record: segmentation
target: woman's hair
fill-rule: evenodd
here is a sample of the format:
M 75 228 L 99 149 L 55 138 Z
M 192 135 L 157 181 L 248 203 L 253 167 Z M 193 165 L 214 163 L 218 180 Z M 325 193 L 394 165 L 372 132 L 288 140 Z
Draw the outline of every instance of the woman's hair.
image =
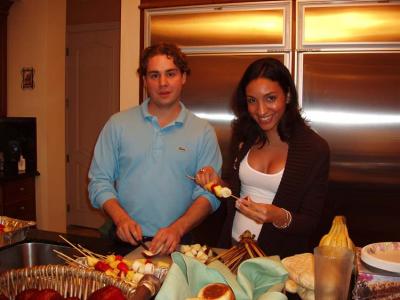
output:
M 190 69 L 188 63 L 186 59 L 186 55 L 182 52 L 180 48 L 174 44 L 166 43 L 160 43 L 148 47 L 143 51 L 140 62 L 140 65 L 137 71 L 139 75 L 144 76 L 147 74 L 147 70 L 149 59 L 157 55 L 166 55 L 167 57 L 172 59 L 174 63 L 179 69 L 182 74 L 185 73 L 188 75 L 190 74 Z
M 233 135 L 232 139 L 239 143 L 252 144 L 259 142 L 263 145 L 269 141 L 265 133 L 251 116 L 248 111 L 246 92 L 246 88 L 251 81 L 260 78 L 265 78 L 278 83 L 285 94 L 287 103 L 285 111 L 278 125 L 278 132 L 282 141 L 287 142 L 290 138 L 295 127 L 299 125 L 306 124 L 300 113 L 298 102 L 298 96 L 294 82 L 290 73 L 283 63 L 274 58 L 262 58 L 255 61 L 248 66 L 241 79 L 237 87 L 232 100 L 231 106 L 236 118 L 232 123 Z

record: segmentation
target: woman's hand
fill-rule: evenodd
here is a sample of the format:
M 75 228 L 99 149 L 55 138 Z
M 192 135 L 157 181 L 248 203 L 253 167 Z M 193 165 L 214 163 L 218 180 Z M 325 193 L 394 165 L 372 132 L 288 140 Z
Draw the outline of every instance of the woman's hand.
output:
M 235 205 L 238 210 L 246 216 L 254 221 L 259 224 L 276 222 L 280 223 L 285 217 L 285 212 L 280 208 L 272 204 L 267 204 L 259 203 L 252 201 L 250 197 L 246 197 L 236 201 Z
M 203 167 L 197 172 L 195 177 L 196 183 L 204 187 L 207 184 L 211 182 L 216 184 L 220 184 L 221 182 L 221 180 L 217 173 L 212 166 L 207 166 Z

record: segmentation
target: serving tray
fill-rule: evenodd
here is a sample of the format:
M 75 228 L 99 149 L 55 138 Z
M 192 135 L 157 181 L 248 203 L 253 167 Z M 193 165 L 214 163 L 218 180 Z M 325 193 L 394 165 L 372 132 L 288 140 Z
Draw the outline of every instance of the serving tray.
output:
M 7 232 L 0 232 L 0 247 L 13 244 L 21 241 L 26 238 L 26 234 L 29 228 L 34 226 L 37 224 L 33 221 L 28 221 L 16 219 L 5 216 L 0 216 L 0 224 L 3 224 L 7 228 Z

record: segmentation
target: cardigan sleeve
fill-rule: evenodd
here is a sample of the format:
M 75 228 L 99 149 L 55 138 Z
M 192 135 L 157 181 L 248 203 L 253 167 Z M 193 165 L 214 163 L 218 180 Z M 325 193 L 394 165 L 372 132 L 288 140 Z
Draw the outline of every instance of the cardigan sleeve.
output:
M 327 193 L 330 159 L 329 148 L 326 142 L 321 139 L 319 144 L 313 146 L 316 151 L 312 151 L 312 162 L 303 183 L 303 193 L 298 193 L 297 205 L 295 205 L 295 209 L 291 210 L 292 216 L 292 222 L 287 229 L 287 232 L 292 234 L 307 235 L 315 231 L 320 221 L 325 203 Z

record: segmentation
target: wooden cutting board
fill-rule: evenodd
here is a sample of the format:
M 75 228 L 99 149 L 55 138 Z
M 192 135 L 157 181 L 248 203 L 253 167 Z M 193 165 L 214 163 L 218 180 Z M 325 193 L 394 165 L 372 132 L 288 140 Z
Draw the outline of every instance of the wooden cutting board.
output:
M 124 258 L 130 260 L 141 259 L 146 258 L 143 254 L 142 255 L 143 250 L 144 250 L 142 246 L 139 246 L 139 247 L 128 253 Z M 160 261 L 165 263 L 172 264 L 172 260 L 170 256 L 171 255 L 158 255 L 156 256 L 151 258 L 147 258 L 148 259 L 153 263 L 156 263 Z
M 130 260 L 145 258 L 147 258 L 146 257 L 142 255 L 142 251 L 144 250 L 142 246 L 139 246 L 139 247 L 128 253 L 124 258 Z M 172 260 L 170 255 L 159 255 L 148 259 L 154 263 L 159 262 L 159 261 L 167 263 L 172 264 Z M 227 249 L 216 248 L 212 248 L 213 252 L 217 255 L 226 250 Z M 178 250 L 179 248 L 181 246 L 178 246 Z

